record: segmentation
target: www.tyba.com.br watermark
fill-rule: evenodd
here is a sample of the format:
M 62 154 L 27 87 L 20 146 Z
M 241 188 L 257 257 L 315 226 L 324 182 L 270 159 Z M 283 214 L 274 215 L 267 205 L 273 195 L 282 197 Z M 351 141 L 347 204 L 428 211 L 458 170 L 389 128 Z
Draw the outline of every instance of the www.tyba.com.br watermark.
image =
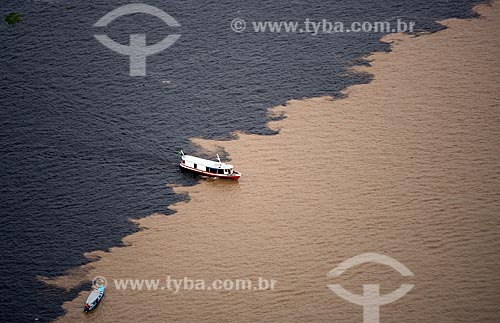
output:
M 387 33 L 414 32 L 416 22 L 412 21 L 405 21 L 398 18 L 395 22 L 385 21 L 374 21 L 376 22 L 367 21 L 361 22 L 357 21 L 349 23 L 338 21 L 333 22 L 326 19 L 318 20 L 314 20 L 307 18 L 303 21 L 253 21 L 248 24 L 243 18 L 236 18 L 231 21 L 231 28 L 234 32 L 241 33 L 245 31 L 249 31 L 257 33 L 302 33 L 314 36 L 321 34 L 348 33 L 359 33 L 363 32 L 372 33 Z
M 163 279 L 135 279 L 129 278 L 113 279 L 111 286 L 117 290 L 152 291 L 165 291 L 175 293 L 193 291 L 256 291 L 275 290 L 277 284 L 277 280 L 268 278 L 258 277 L 255 279 L 246 278 L 230 279 L 216 279 L 212 280 L 200 279 L 196 279 L 188 277 L 175 278 L 168 275 Z M 106 278 L 99 276 L 93 279 L 93 286 L 97 287 L 103 284 L 107 287 L 110 286 Z

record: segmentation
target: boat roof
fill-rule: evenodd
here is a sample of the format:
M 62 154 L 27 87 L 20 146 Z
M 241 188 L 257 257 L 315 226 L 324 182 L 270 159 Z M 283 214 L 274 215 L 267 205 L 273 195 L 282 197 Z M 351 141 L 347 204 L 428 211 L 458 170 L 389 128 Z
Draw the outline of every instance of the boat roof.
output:
M 95 290 L 93 291 L 92 291 L 90 295 L 88 297 L 86 301 L 87 304 L 90 304 L 94 302 L 99 296 L 101 291 L 99 290 Z
M 207 167 L 221 169 L 232 169 L 233 165 L 225 163 L 221 163 L 217 161 L 213 161 L 193 156 L 189 155 L 185 155 L 183 156 L 185 161 L 189 161 L 195 163 L 206 166 Z

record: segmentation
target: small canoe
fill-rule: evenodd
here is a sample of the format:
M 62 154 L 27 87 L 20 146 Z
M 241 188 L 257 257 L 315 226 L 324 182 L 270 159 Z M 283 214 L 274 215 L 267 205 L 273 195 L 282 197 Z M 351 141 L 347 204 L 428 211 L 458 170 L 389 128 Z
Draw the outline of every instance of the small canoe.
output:
M 97 289 L 91 292 L 86 301 L 86 304 L 84 308 L 84 312 L 87 313 L 91 311 L 97 307 L 97 306 L 101 301 L 104 296 L 104 288 L 105 290 L 104 284 Z

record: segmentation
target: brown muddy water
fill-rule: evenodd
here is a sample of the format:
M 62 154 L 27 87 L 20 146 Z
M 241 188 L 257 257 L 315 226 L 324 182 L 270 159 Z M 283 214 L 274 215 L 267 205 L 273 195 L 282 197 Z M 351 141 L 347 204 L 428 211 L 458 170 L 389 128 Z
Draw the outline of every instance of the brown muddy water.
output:
M 223 147 L 243 176 L 239 183 L 217 180 L 205 180 L 192 188 L 175 188 L 190 195 L 190 202 L 175 205 L 176 214 L 172 216 L 153 215 L 138 222 L 145 230 L 125 238 L 126 247 L 90 255 L 101 259 L 52 282 L 69 288 L 82 279 L 104 276 L 108 283 L 105 300 L 94 313 L 83 315 L 82 307 L 88 292 L 65 304 L 66 314 L 60 322 L 363 322 L 362 307 L 348 302 L 328 289 L 327 284 L 339 283 L 354 293 L 361 294 L 364 283 L 379 283 L 383 295 L 407 282 L 416 285 L 405 297 L 380 308 L 380 322 L 500 322 L 500 68 L 498 60 L 500 56 L 500 4 L 478 7 L 482 17 L 475 19 L 445 21 L 448 29 L 432 34 L 418 36 L 392 35 L 385 40 L 395 43 L 392 52 L 371 55 L 372 66 L 361 70 L 375 75 L 371 83 L 346 89 L 347 98 L 338 100 L 326 97 L 291 101 L 284 107 L 275 107 L 271 113 L 285 112 L 287 118 L 270 124 L 281 132 L 274 136 L 240 135 L 238 140 L 221 142 L 195 141 L 208 149 Z M 160 279 L 163 287 L 167 276 L 177 279 L 203 279 L 207 281 L 246 278 L 276 280 L 275 289 L 257 290 L 181 290 L 175 293 L 167 288 L 155 290 L 118 290 L 114 279 Z M 329 278 L 326 274 L 344 260 L 366 252 L 380 253 L 398 260 L 413 272 L 414 277 L 403 277 L 397 272 L 383 265 L 365 264 L 352 268 L 339 278 Z

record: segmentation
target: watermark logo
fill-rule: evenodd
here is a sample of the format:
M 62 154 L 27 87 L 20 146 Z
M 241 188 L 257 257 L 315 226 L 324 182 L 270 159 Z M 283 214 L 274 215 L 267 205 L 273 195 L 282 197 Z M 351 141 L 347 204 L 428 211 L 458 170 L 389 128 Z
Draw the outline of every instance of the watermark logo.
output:
M 338 296 L 352 303 L 363 306 L 363 323 L 380 323 L 380 306 L 391 303 L 399 299 L 408 293 L 414 286 L 413 284 L 402 284 L 397 290 L 385 295 L 380 295 L 379 290 L 380 284 L 367 284 L 363 285 L 363 295 L 354 294 L 348 291 L 338 284 L 329 284 L 328 287 Z M 406 277 L 413 276 L 413 273 L 405 266 L 398 261 L 390 257 L 375 253 L 365 253 L 346 260 L 341 263 L 334 269 L 327 274 L 327 276 L 335 278 L 340 276 L 349 268 L 366 263 L 379 263 L 390 267 L 399 272 L 402 276 Z
M 107 281 L 104 277 L 100 276 L 97 276 L 93 278 L 92 282 L 92 286 L 96 288 L 98 288 L 102 285 L 107 286 Z
M 100 34 L 94 34 L 94 37 L 102 44 L 108 48 L 120 54 L 130 56 L 130 76 L 146 76 L 146 57 L 160 52 L 171 46 L 182 36 L 178 34 L 169 35 L 161 41 L 153 45 L 147 46 L 145 34 L 131 34 L 130 39 L 129 46 L 123 45 L 113 40 L 106 35 Z M 180 24 L 171 16 L 162 10 L 150 5 L 142 4 L 129 4 L 117 8 L 109 12 L 97 21 L 93 27 L 105 27 L 115 19 L 124 15 L 139 13 L 147 14 L 158 17 L 171 27 L 180 27 Z
M 236 18 L 231 21 L 231 29 L 235 32 L 240 33 L 244 31 L 246 27 L 246 21 L 240 18 Z

